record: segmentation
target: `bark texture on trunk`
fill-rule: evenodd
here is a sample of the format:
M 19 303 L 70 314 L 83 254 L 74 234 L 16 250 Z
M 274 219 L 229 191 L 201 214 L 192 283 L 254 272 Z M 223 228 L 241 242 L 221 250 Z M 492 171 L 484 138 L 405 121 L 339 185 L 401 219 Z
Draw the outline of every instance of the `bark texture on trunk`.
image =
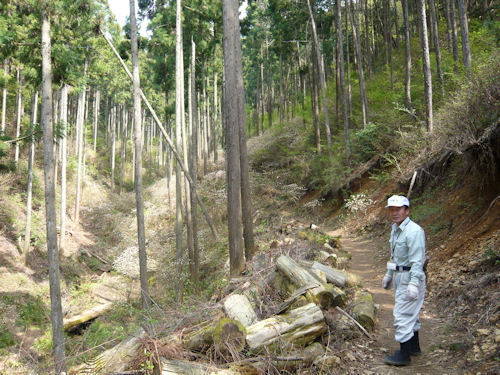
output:
M 147 261 L 145 233 L 144 212 L 144 204 L 142 186 L 142 153 L 141 130 L 141 116 L 140 81 L 138 61 L 137 29 L 136 24 L 135 0 L 130 0 L 130 16 L 131 38 L 132 67 L 133 87 L 134 127 L 135 125 L 135 178 L 136 214 L 137 220 L 138 242 L 140 281 L 142 302 L 143 310 L 149 309 L 150 303 L 147 275 Z
M 433 115 L 432 92 L 432 83 L 429 50 L 426 15 L 425 8 L 425 0 L 417 0 L 418 14 L 420 26 L 420 34 L 423 58 L 422 62 L 423 66 L 424 82 L 424 92 L 426 107 L 426 116 L 427 132 L 433 132 Z
M 42 60 L 42 94 L 41 117 L 43 131 L 44 151 L 45 198 L 46 210 L 46 232 L 48 253 L 49 275 L 49 281 L 51 306 L 52 337 L 55 365 L 55 373 L 60 374 L 66 371 L 65 344 L 65 340 L 63 332 L 63 321 L 60 282 L 59 258 L 57 244 L 55 193 L 54 171 L 53 138 L 52 107 L 52 86 L 51 51 L 50 18 L 45 0 L 42 4 L 42 34 L 41 38 Z

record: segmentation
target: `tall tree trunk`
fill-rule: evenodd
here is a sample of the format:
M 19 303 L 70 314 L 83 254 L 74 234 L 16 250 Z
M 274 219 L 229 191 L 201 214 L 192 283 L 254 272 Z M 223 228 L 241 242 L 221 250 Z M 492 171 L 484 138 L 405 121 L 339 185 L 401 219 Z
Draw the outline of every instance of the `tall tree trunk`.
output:
M 438 18 L 437 20 L 435 1 L 433 0 L 428 0 L 429 7 L 430 11 L 430 15 L 432 31 L 432 35 L 434 39 L 435 54 L 438 79 L 438 81 L 441 91 L 442 95 L 444 95 L 444 79 L 442 69 L 441 53 L 440 48 L 439 42 L 438 23 Z
M 126 109 L 124 105 L 122 108 L 122 117 L 121 115 L 122 125 L 121 134 L 122 134 L 121 138 L 120 155 L 120 160 L 119 181 L 119 194 L 121 195 L 123 188 L 123 176 L 125 160 L 126 151 L 127 133 L 126 135 L 127 129 Z
M 32 94 L 31 107 L 31 113 L 30 130 L 31 134 L 28 161 L 28 171 L 27 192 L 26 215 L 25 238 L 23 256 L 25 264 L 27 257 L 30 248 L 31 234 L 31 225 L 32 203 L 32 185 L 33 169 L 35 149 L 34 135 L 35 125 L 37 121 L 38 95 L 38 91 L 36 91 Z
M 346 11 L 345 23 L 346 35 L 346 48 L 347 82 L 347 104 L 349 112 L 350 119 L 354 118 L 353 117 L 352 104 L 352 97 L 351 74 L 350 51 L 348 20 L 348 11 L 346 6 Z M 342 55 L 342 67 L 341 72 L 339 77 L 344 77 L 342 72 L 345 72 L 344 65 L 344 59 Z M 340 51 L 343 51 L 343 46 L 340 46 L 341 41 L 340 40 L 340 34 L 338 35 L 339 41 L 339 60 L 340 58 Z M 342 85 L 342 78 L 339 84 Z M 344 81 L 344 90 L 345 88 L 345 78 Z M 341 16 L 339 19 L 341 20 Z M 340 26 L 341 29 L 341 23 Z
M 410 111 L 412 110 L 411 97 L 411 54 L 409 22 L 408 7 L 408 0 L 402 0 L 403 16 L 404 27 L 405 37 L 405 100 L 407 109 Z
M 79 94 L 78 98 L 77 121 L 76 125 L 77 127 L 77 132 L 78 136 L 77 141 L 78 152 L 77 173 L 76 193 L 75 204 L 75 222 L 78 223 L 79 221 L 79 214 L 81 194 L 82 180 L 82 169 L 84 149 L 83 150 L 84 128 L 85 124 L 84 123 L 85 99 L 86 95 L 86 85 L 83 89 Z M 84 67 L 84 76 L 86 76 L 87 64 L 87 59 L 86 57 Z
M 98 122 L 100 106 L 100 90 L 96 89 L 95 93 L 94 106 L 94 114 L 93 118 L 94 122 L 93 131 L 93 148 L 94 152 L 96 152 L 96 148 L 98 132 Z
M 311 24 L 313 41 L 314 46 L 316 50 L 316 56 L 320 81 L 322 96 L 322 100 L 323 110 L 325 125 L 325 132 L 327 140 L 328 151 L 331 157 L 332 153 L 331 133 L 330 129 L 328 113 L 328 106 L 326 96 L 326 88 L 325 75 L 323 69 L 323 65 L 321 62 L 321 54 L 316 29 L 316 25 L 309 0 L 307 2 Z
M 318 73 L 317 60 L 315 57 L 315 50 L 313 46 L 311 56 L 312 57 L 311 62 L 312 67 L 311 71 L 312 75 L 311 84 L 311 104 L 313 113 L 313 117 L 315 133 L 315 139 L 316 147 L 318 154 L 321 152 L 321 137 L 319 115 L 319 109 L 318 78 Z
M 193 261 L 191 277 L 195 287 L 195 293 L 199 294 L 199 249 L 197 227 L 197 207 L 195 195 L 193 190 L 195 190 L 197 174 L 197 160 L 196 156 L 198 139 L 197 134 L 198 123 L 196 113 L 197 115 L 196 89 L 195 87 L 196 77 L 196 66 L 195 62 L 196 52 L 196 46 L 192 38 L 191 72 L 190 73 L 189 101 L 190 139 L 191 143 L 189 149 L 189 168 L 192 181 L 190 199 L 191 197 L 191 216 L 193 232 Z
M 116 137 L 117 115 L 117 107 L 116 105 L 111 108 L 110 124 L 111 132 L 111 161 L 110 159 L 111 165 L 111 193 L 115 192 L 114 191 L 114 184 L 115 178 L 114 174 L 115 170 L 115 159 L 116 141 Z
M 342 101 L 343 112 L 344 128 L 345 150 L 345 154 L 347 165 L 350 165 L 350 156 L 349 133 L 349 121 L 347 108 L 346 89 L 345 80 L 344 63 L 343 40 L 342 30 L 341 9 L 340 2 L 337 0 L 336 5 L 337 29 L 339 42 L 339 60 L 340 78 L 340 82 Z
M 452 28 L 451 23 L 450 4 L 450 0 L 444 0 L 445 13 L 447 37 L 447 45 L 449 50 L 452 50 Z
M 65 240 L 66 230 L 66 203 L 67 183 L 66 179 L 67 175 L 67 150 L 68 106 L 68 85 L 64 83 L 61 89 L 60 120 L 62 128 L 61 151 L 61 192 L 60 215 L 60 230 L 59 249 L 63 255 L 64 253 Z
M 366 127 L 366 125 L 369 120 L 369 112 L 365 84 L 363 69 L 362 65 L 361 46 L 359 35 L 359 29 L 357 9 L 354 9 L 354 15 L 352 11 L 350 13 L 353 35 L 355 48 L 358 59 L 358 72 L 362 110 L 362 116 L 363 126 Z
M 8 76 L 9 72 L 8 59 L 4 59 L 4 70 L 5 78 L 4 85 L 2 91 L 2 108 L 1 127 L 1 131 L 0 135 L 5 135 L 6 115 L 7 90 Z
M 53 140 L 52 105 L 52 86 L 50 20 L 46 3 L 43 0 L 42 7 L 41 47 L 42 53 L 42 90 L 41 121 L 43 130 L 44 152 L 44 167 L 46 218 L 46 233 L 48 253 L 49 281 L 51 305 L 52 340 L 54 353 L 55 373 L 59 374 L 66 372 L 65 343 L 63 331 L 63 318 L 60 285 L 59 259 L 57 246 L 57 242 L 55 194 L 54 171 Z
M 184 71 L 183 67 L 182 42 L 182 27 L 181 0 L 176 0 L 176 58 L 175 71 L 176 75 L 175 94 L 176 99 L 175 108 L 175 125 L 176 147 L 178 151 L 182 149 L 181 135 L 182 119 L 184 115 L 183 100 L 183 77 Z M 183 290 L 182 273 L 182 259 L 183 255 L 182 242 L 182 179 L 182 171 L 178 160 L 175 164 L 176 176 L 176 224 L 175 228 L 176 236 L 176 248 L 177 276 L 180 280 L 177 284 L 176 295 L 177 302 L 181 302 Z
M 18 67 L 17 72 L 17 84 L 18 86 L 16 96 L 16 134 L 15 136 L 17 140 L 20 136 L 21 121 L 22 113 L 22 100 L 23 102 L 22 93 L 22 80 L 20 70 Z M 19 159 L 19 141 L 16 140 L 15 147 L 15 157 L 14 159 L 17 166 Z
M 261 61 L 260 68 L 260 72 L 261 92 L 260 98 L 261 100 L 261 123 L 262 133 L 264 133 L 265 115 L 265 104 L 264 85 L 265 87 L 264 78 L 264 65 L 262 61 Z M 261 50 L 261 60 L 264 60 L 263 59 L 262 48 Z
M 236 85 L 235 95 L 237 96 L 238 104 L 237 110 L 239 129 L 239 147 L 240 169 L 241 182 L 240 186 L 241 190 L 241 204 L 242 214 L 243 234 L 245 249 L 245 255 L 246 261 L 250 261 L 253 257 L 255 249 L 255 245 L 253 229 L 253 221 L 249 172 L 247 147 L 246 124 L 246 110 L 244 84 L 243 78 L 242 55 L 241 42 L 239 30 L 239 18 L 237 17 L 233 25 L 236 35 L 231 35 L 234 40 L 234 45 Z
M 460 26 L 461 31 L 462 49 L 463 58 L 464 66 L 467 71 L 471 69 L 471 57 L 469 41 L 468 23 L 465 4 L 464 5 L 464 0 L 457 0 L 458 4 L 458 10 Z
M 218 125 L 218 81 L 217 83 L 218 77 L 218 73 L 214 68 L 214 83 L 213 104 L 214 102 L 213 109 L 213 117 L 212 138 L 213 158 L 215 164 L 218 160 L 218 139 L 217 135 L 219 126 Z
M 238 3 L 233 0 L 223 0 L 223 42 L 224 76 L 225 87 L 224 94 L 224 110 L 226 134 L 227 195 L 228 233 L 230 264 L 230 276 L 239 276 L 245 267 L 245 260 L 242 246 L 241 217 L 241 189 L 240 142 L 239 109 L 240 111 L 238 74 L 236 50 L 240 35 L 238 13 Z
M 396 41 L 396 48 L 399 48 L 400 41 L 399 24 L 398 12 L 397 5 L 397 0 L 394 0 L 394 8 L 393 6 L 394 12 L 394 21 L 395 25 Z
M 420 21 L 420 32 L 423 60 L 422 60 L 424 79 L 424 92 L 426 108 L 426 116 L 427 132 L 433 132 L 433 116 L 432 93 L 432 83 L 428 40 L 426 15 L 425 12 L 425 0 L 417 0 L 419 23 Z
M 455 65 L 454 67 L 456 73 L 458 70 L 458 62 L 459 58 L 458 43 L 458 37 L 456 21 L 455 0 L 450 0 L 450 9 L 452 34 L 452 38 L 453 56 Z
M 280 53 L 279 60 L 280 77 L 279 86 L 279 120 L 280 124 L 282 124 L 284 117 L 284 101 L 283 94 L 284 96 L 283 79 L 283 61 L 282 56 Z
M 208 161 L 207 138 L 207 93 L 206 80 L 205 69 L 205 65 L 203 62 L 202 67 L 202 99 L 203 103 L 202 114 L 202 125 L 201 134 L 202 138 L 201 141 L 201 145 L 203 161 L 203 177 L 208 173 Z
M 135 182 L 136 210 L 138 234 L 138 249 L 142 306 L 143 310 L 149 309 L 150 303 L 147 275 L 147 258 L 145 242 L 144 205 L 142 187 L 142 155 L 141 132 L 141 112 L 140 81 L 138 59 L 137 29 L 136 23 L 135 0 L 130 0 L 130 18 L 131 40 L 132 67 L 133 87 L 134 127 L 135 125 Z
M 366 68 L 368 78 L 370 77 L 372 69 L 372 56 L 370 45 L 370 36 L 369 17 L 368 4 L 368 0 L 364 0 L 364 9 L 365 31 L 365 49 L 367 65 Z

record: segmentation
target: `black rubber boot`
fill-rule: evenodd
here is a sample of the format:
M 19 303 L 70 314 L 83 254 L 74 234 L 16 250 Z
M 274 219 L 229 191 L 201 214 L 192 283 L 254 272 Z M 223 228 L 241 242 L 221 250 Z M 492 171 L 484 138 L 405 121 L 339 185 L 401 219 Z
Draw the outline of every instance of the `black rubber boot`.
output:
M 404 343 L 400 343 L 400 350 L 398 350 L 391 356 L 386 356 L 383 361 L 387 364 L 397 366 L 405 366 L 410 364 L 411 363 L 410 352 L 410 348 L 411 344 L 410 340 Z
M 414 335 L 409 341 L 411 343 L 410 350 L 410 355 L 415 356 L 419 356 L 422 354 L 419 343 L 419 332 L 415 330 Z

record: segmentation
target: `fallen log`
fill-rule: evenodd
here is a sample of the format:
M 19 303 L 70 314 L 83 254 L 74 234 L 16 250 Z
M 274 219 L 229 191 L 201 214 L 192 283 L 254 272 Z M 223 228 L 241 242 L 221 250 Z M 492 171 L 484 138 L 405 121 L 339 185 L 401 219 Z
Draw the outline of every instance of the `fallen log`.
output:
M 353 303 L 354 306 L 352 312 L 353 318 L 362 325 L 365 329 L 369 330 L 373 330 L 374 326 L 375 318 L 375 309 L 373 300 L 372 296 L 369 292 L 361 291 L 357 291 L 354 296 Z
M 235 320 L 239 322 L 245 327 L 249 326 L 257 322 L 258 318 L 251 304 L 246 296 L 239 294 L 233 294 L 228 297 L 224 302 L 224 309 L 229 318 Z
M 301 266 L 291 258 L 285 255 L 282 255 L 277 259 L 276 264 L 278 270 L 297 288 L 316 285 L 315 287 L 307 289 L 305 296 L 308 301 L 315 303 L 324 308 L 331 306 L 334 302 L 335 298 L 332 288 L 328 287 L 319 277 Z
M 282 315 L 276 315 L 267 319 L 258 322 L 248 327 L 246 337 L 247 343 L 251 351 L 259 351 L 266 347 L 273 347 L 280 348 L 305 345 L 313 341 L 327 330 L 327 328 L 322 311 L 315 303 L 310 303 L 306 305 L 290 311 Z
M 214 322 L 206 322 L 199 328 L 187 334 L 183 341 L 183 345 L 190 350 L 200 352 L 206 351 L 210 346 L 215 345 L 217 350 L 222 352 L 233 351 L 240 351 L 244 349 L 246 331 L 244 326 L 238 321 L 226 318 L 222 318 Z
M 146 337 L 146 332 L 142 330 L 135 335 L 130 336 L 119 344 L 109 349 L 102 353 L 94 359 L 89 361 L 82 365 L 70 370 L 69 374 L 88 375 L 97 375 L 115 373 L 119 373 L 127 370 L 130 366 L 131 362 L 135 360 L 138 356 L 142 347 L 141 341 Z
M 230 375 L 241 374 L 241 372 L 229 369 L 220 369 L 214 366 L 207 364 L 198 363 L 190 361 L 178 360 L 167 359 L 163 357 L 160 357 L 161 366 L 155 365 L 154 375 Z
M 333 284 L 339 287 L 345 287 L 347 278 L 344 272 L 332 268 L 328 266 L 322 264 L 318 262 L 313 262 L 311 269 L 318 270 L 322 271 L 325 275 L 328 282 Z
M 80 325 L 98 317 L 98 316 L 102 315 L 111 309 L 113 305 L 110 301 L 109 303 L 102 304 L 85 311 L 75 316 L 68 318 L 64 319 L 63 322 L 64 331 L 69 332 L 73 331 L 79 327 Z

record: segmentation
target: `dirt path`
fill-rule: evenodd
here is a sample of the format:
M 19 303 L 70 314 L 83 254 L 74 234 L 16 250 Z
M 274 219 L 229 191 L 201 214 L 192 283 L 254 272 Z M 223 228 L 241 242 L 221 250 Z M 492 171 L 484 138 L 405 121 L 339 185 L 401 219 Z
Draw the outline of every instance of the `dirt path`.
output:
M 394 340 L 393 318 L 392 313 L 394 303 L 392 290 L 384 290 L 381 286 L 381 281 L 385 272 L 385 257 L 383 253 L 383 245 L 377 245 L 376 241 L 349 237 L 344 234 L 341 239 L 343 248 L 351 253 L 352 257 L 349 269 L 363 277 L 363 286 L 373 295 L 374 301 L 379 307 L 377 314 L 378 321 L 375 332 L 375 342 L 370 345 L 375 354 L 373 360 L 366 367 L 378 374 L 455 374 L 460 373 L 452 362 L 450 362 L 449 351 L 444 349 L 456 340 L 453 334 L 449 333 L 449 328 L 445 319 L 436 315 L 432 306 L 425 302 L 420 315 L 422 326 L 420 337 L 420 342 L 423 353 L 421 357 L 412 357 L 412 366 L 404 367 L 399 367 L 388 366 L 383 363 L 383 357 L 393 352 L 399 346 Z M 338 232 L 330 232 L 329 234 L 338 235 Z

